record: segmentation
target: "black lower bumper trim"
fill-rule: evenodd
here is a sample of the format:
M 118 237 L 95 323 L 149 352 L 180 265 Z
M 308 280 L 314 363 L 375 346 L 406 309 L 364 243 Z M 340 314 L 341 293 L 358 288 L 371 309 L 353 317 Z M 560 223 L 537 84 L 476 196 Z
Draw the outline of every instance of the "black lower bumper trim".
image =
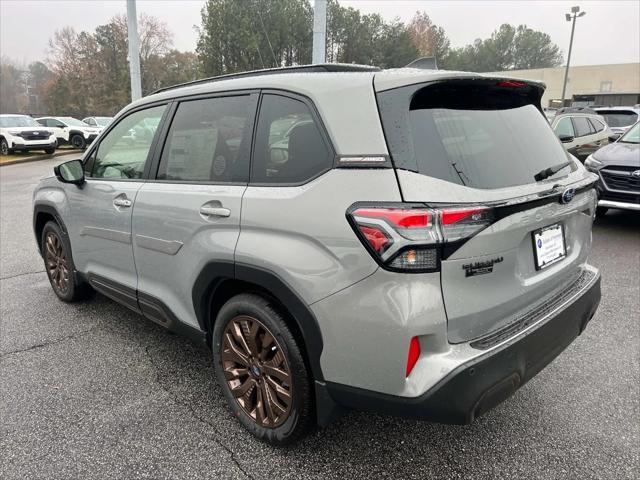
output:
M 556 357 L 582 332 L 597 309 L 600 299 L 600 276 L 596 281 L 574 302 L 555 316 L 516 341 L 509 343 L 504 347 L 461 366 L 446 377 L 433 388 L 421 396 L 413 398 L 399 397 L 333 383 L 327 382 L 327 392 L 336 404 L 356 409 L 373 411 L 400 416 L 424 419 L 444 423 L 463 424 L 470 423 L 476 418 L 502 402 L 538 373 Z

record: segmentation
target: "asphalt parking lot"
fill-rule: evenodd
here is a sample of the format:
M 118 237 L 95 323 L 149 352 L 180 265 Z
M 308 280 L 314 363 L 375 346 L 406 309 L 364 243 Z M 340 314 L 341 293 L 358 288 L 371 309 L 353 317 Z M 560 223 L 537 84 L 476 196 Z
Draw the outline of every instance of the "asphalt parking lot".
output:
M 255 441 L 230 415 L 221 392 L 214 382 L 209 353 L 145 320 L 100 295 L 84 303 L 68 305 L 57 300 L 49 286 L 31 231 L 31 192 L 37 181 L 63 159 L 48 161 L 0 167 L 1 210 L 0 271 L 0 478 L 255 478 L 338 478 L 580 478 L 615 479 L 640 478 L 640 214 L 613 212 L 596 221 L 591 263 L 601 269 L 603 296 L 600 308 L 584 334 L 547 368 L 506 402 L 469 426 L 446 426 L 352 411 L 325 430 L 319 430 L 297 446 L 278 450 Z

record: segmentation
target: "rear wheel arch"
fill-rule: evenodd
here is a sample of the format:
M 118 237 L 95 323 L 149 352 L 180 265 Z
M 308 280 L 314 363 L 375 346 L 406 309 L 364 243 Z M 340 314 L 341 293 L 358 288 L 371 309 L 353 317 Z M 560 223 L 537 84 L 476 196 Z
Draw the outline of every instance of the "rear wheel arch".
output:
M 322 336 L 316 318 L 301 298 L 279 277 L 273 272 L 257 267 L 229 262 L 212 262 L 205 266 L 197 278 L 192 291 L 193 302 L 200 328 L 207 333 L 207 340 L 210 344 L 216 316 L 224 304 L 234 296 L 243 293 L 255 293 L 274 303 L 280 312 L 284 316 L 302 351 L 314 380 L 324 381 L 320 365 L 320 357 L 323 347 Z

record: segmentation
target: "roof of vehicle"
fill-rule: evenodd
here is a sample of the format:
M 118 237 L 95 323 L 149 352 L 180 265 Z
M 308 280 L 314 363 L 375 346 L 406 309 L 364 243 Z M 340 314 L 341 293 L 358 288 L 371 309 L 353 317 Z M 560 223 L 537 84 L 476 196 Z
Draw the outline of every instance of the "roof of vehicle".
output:
M 519 80 L 545 89 L 545 83 L 505 76 L 488 75 L 477 73 L 441 70 L 429 70 L 414 68 L 405 68 L 382 70 L 377 67 L 366 65 L 338 64 L 322 64 L 259 70 L 208 78 L 164 88 L 136 102 L 141 104 L 166 98 L 222 91 L 258 88 L 288 89 L 301 92 L 324 90 L 329 88 L 344 87 L 345 83 L 362 85 L 371 83 L 375 76 L 375 90 L 380 91 L 414 83 L 418 83 L 448 78 L 494 78 Z
M 288 91 L 313 99 L 338 154 L 385 154 L 387 150 L 380 124 L 371 120 L 379 117 L 374 91 L 382 91 L 408 85 L 445 79 L 495 79 L 518 80 L 537 87 L 542 90 L 546 87 L 543 83 L 515 78 L 475 73 L 408 68 L 381 70 L 376 67 L 357 65 L 325 64 L 251 72 L 202 80 L 166 89 L 137 100 L 118 113 L 116 117 L 134 108 L 157 102 L 166 101 L 176 98 L 221 92 L 254 90 L 258 89 Z M 356 108 L 343 108 L 346 97 Z M 370 138 L 366 145 L 362 143 L 361 138 Z

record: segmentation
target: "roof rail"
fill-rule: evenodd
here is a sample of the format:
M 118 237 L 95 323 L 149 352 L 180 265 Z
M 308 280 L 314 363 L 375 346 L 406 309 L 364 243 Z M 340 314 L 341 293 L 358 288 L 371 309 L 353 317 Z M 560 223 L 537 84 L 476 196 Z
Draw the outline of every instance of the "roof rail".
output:
M 379 67 L 367 65 L 336 63 L 327 63 L 321 64 L 293 66 L 256 70 L 210 77 L 182 83 L 158 89 L 151 94 L 154 94 L 178 88 L 212 82 L 231 79 L 258 76 L 285 73 L 339 72 L 372 72 L 381 70 Z

